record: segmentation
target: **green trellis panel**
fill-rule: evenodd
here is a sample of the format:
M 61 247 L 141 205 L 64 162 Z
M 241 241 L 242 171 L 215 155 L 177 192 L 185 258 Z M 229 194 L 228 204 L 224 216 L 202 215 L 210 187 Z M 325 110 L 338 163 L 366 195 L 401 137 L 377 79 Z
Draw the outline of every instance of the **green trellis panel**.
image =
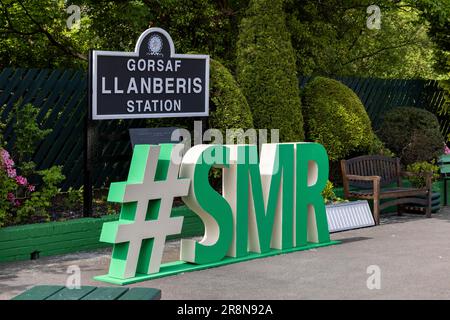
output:
M 40 109 L 38 119 L 42 128 L 53 128 L 52 132 L 36 149 L 33 159 L 39 169 L 44 169 L 54 165 L 64 165 L 63 172 L 66 178 L 61 187 L 64 191 L 70 187 L 79 188 L 83 182 L 83 145 L 84 119 L 87 108 L 87 83 L 86 72 L 79 70 L 63 70 L 7 68 L 0 71 L 0 119 L 5 122 L 14 106 L 19 100 L 21 105 L 31 103 Z M 358 95 L 365 106 L 375 128 L 379 128 L 386 112 L 396 106 L 413 106 L 425 108 L 438 116 L 443 134 L 450 133 L 450 120 L 448 115 L 440 115 L 439 111 L 444 103 L 444 95 L 437 82 L 432 80 L 375 79 L 371 78 L 337 77 L 335 78 L 347 85 Z M 116 120 L 97 122 L 97 132 L 104 136 L 119 135 L 120 138 L 103 138 L 98 135 L 96 150 L 98 157 L 93 179 L 95 186 L 100 187 L 125 178 L 131 155 L 131 146 L 127 135 L 129 128 L 145 127 L 145 120 Z M 11 122 L 6 124 L 4 135 L 10 147 L 15 138 Z M 306 76 L 298 78 L 302 89 L 313 77 Z

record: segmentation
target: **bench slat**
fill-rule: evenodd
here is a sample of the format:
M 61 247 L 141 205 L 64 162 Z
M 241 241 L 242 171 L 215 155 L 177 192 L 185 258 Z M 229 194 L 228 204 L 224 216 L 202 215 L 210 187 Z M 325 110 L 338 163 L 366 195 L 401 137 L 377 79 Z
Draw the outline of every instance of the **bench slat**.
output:
M 127 290 L 128 292 L 128 288 L 114 287 L 99 287 L 87 295 L 82 298 L 81 300 L 115 300 L 122 296 Z
M 121 296 L 118 300 L 160 300 L 161 298 L 161 290 L 153 288 L 141 288 L 138 287 L 134 288 L 130 288 L 128 292 Z
M 52 285 L 37 285 L 39 286 L 34 286 L 34 287 L 13 298 L 12 300 L 44 300 L 49 297 L 56 293 L 64 288 L 64 286 Z
M 51 296 L 45 299 L 48 300 L 79 300 L 90 293 L 96 289 L 96 287 L 92 286 L 82 286 L 81 288 L 77 289 L 78 288 L 71 289 L 67 288 L 67 287 L 57 292 Z

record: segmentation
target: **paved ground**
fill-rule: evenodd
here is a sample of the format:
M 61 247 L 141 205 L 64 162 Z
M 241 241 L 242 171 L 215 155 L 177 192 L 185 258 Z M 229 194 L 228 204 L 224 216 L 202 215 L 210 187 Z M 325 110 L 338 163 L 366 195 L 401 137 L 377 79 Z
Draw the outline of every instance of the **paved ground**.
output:
M 338 245 L 261 259 L 144 282 L 133 285 L 162 288 L 163 299 L 450 299 L 450 207 L 430 219 L 409 215 L 397 218 L 385 218 L 381 226 L 332 234 L 334 240 L 342 240 L 342 244 Z M 70 265 L 78 265 L 81 270 L 82 285 L 94 285 L 101 286 L 106 284 L 92 280 L 93 276 L 107 273 L 110 251 L 105 249 L 93 252 L 65 255 L 31 261 L 0 264 L 0 299 L 8 299 L 36 284 L 65 284 L 68 276 L 67 270 Z M 378 267 L 381 273 L 381 288 L 369 290 L 367 286 L 368 273 L 367 268 L 374 265 Z M 178 252 L 178 242 L 171 242 L 167 247 L 164 260 L 176 259 Z

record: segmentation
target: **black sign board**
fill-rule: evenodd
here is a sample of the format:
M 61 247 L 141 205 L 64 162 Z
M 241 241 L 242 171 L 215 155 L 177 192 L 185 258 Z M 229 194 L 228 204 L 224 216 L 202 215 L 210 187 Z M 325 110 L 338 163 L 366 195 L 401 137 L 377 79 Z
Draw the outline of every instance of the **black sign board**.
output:
M 146 118 L 181 117 L 209 116 L 209 55 L 199 55 L 176 54 L 173 42 L 169 34 L 161 28 L 150 28 L 140 35 L 134 52 L 93 51 L 90 60 L 92 120 Z
M 172 133 L 179 128 L 173 127 L 163 127 L 159 128 L 130 128 L 129 131 L 131 142 L 133 149 L 135 145 L 146 144 L 157 145 L 161 143 L 178 143 L 179 141 L 172 140 Z

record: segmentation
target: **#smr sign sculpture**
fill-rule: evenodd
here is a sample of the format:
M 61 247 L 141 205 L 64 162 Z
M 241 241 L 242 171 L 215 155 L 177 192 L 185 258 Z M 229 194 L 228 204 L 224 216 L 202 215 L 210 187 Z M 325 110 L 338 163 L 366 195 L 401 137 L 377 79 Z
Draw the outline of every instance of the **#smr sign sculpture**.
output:
M 111 184 L 108 201 L 123 203 L 118 221 L 105 223 L 99 240 L 113 244 L 113 251 L 108 275 L 96 276 L 97 280 L 118 284 L 125 284 L 262 257 L 333 244 L 330 240 L 324 203 L 321 193 L 328 179 L 328 156 L 323 146 L 316 143 L 262 144 L 259 158 L 256 145 L 196 145 L 183 155 L 183 145 L 164 144 L 158 145 L 135 145 L 127 181 Z M 204 237 L 199 241 L 184 238 L 181 242 L 180 260 L 160 265 L 167 236 L 181 233 L 184 217 L 171 217 L 172 200 L 179 195 L 187 206 L 200 217 L 205 227 Z M 222 195 L 213 189 L 208 180 L 209 172 L 214 167 L 222 169 Z

